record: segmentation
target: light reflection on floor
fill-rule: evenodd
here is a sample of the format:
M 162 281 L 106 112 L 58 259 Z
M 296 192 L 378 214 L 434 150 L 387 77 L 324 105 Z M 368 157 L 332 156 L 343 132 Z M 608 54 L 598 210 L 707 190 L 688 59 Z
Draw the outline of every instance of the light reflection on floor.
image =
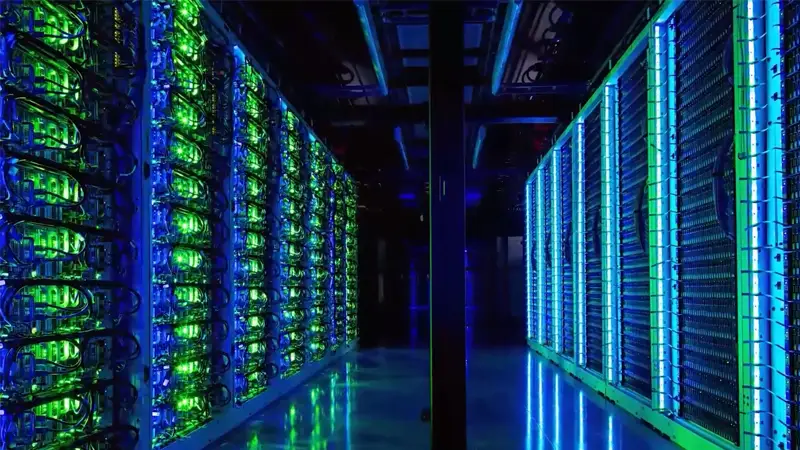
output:
M 420 421 L 420 411 L 428 402 L 428 359 L 426 350 L 392 350 L 365 350 L 349 356 L 256 416 L 210 448 L 230 450 L 248 449 L 285 450 L 429 450 L 429 425 Z M 625 449 L 642 450 L 671 450 L 676 448 L 634 419 L 561 372 L 524 349 L 471 350 L 469 357 L 468 406 L 470 450 L 542 450 L 546 449 L 609 450 Z

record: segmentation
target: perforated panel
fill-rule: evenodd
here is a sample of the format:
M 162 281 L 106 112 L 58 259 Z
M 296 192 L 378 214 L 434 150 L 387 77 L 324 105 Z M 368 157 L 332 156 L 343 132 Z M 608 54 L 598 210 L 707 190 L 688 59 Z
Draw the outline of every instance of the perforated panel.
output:
M 544 286 L 545 290 L 542 300 L 544 303 L 545 337 L 545 345 L 551 346 L 553 342 L 553 285 L 552 248 L 553 244 L 552 227 L 553 218 L 552 215 L 552 201 L 553 197 L 552 192 L 552 158 L 542 167 L 543 181 L 543 198 L 544 202 L 543 215 L 544 256 L 545 260 Z
M 564 353 L 568 356 L 574 356 L 574 310 L 573 287 L 572 242 L 572 232 L 573 228 L 572 219 L 572 155 L 571 140 L 561 148 L 560 156 L 561 172 L 561 205 L 562 225 L 561 238 L 562 272 L 562 312 L 561 317 L 563 318 L 562 335 Z
M 600 211 L 601 197 L 601 141 L 600 108 L 596 107 L 587 117 L 585 121 L 585 144 L 586 202 L 585 213 L 586 235 L 585 239 L 586 247 L 586 305 L 587 367 L 598 372 L 602 371 L 603 364 L 602 343 L 602 285 L 601 262 L 601 215 Z
M 646 191 L 648 168 L 647 143 L 647 83 L 646 52 L 642 52 L 623 75 L 619 81 L 620 199 L 620 256 L 621 352 L 622 385 L 648 398 L 651 394 L 650 318 L 649 273 L 649 257 L 644 224 L 647 218 L 646 205 Z
M 678 281 L 680 321 L 680 379 L 681 383 L 680 416 L 734 442 L 739 441 L 737 338 L 736 250 L 732 222 L 734 204 L 733 159 L 733 96 L 732 85 L 726 72 L 732 69 L 732 55 L 724 50 L 731 38 L 733 17 L 732 1 L 704 1 L 685 3 L 676 14 L 676 32 L 678 200 Z

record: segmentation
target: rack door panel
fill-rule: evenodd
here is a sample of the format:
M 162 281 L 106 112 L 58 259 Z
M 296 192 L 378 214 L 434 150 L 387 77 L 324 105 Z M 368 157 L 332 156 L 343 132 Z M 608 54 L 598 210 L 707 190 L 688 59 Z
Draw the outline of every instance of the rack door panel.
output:
M 787 376 L 789 383 L 789 391 L 786 395 L 792 402 L 789 407 L 789 417 L 785 418 L 787 424 L 800 417 L 800 352 L 796 351 L 800 346 L 800 252 L 796 251 L 800 248 L 800 3 L 796 0 L 785 1 L 783 12 L 783 39 L 784 67 L 783 71 L 786 75 L 784 86 L 785 109 L 784 114 L 786 135 L 785 139 L 784 174 L 784 229 L 783 240 L 785 248 L 789 249 L 784 260 L 786 279 L 784 284 L 787 288 L 785 295 L 789 305 L 788 318 L 787 347 L 795 351 L 787 352 L 789 372 Z M 789 442 L 792 450 L 800 450 L 800 427 L 791 427 Z
M 560 148 L 561 174 L 560 178 L 561 182 L 561 216 L 562 214 L 560 244 L 562 248 L 562 266 L 561 273 L 563 282 L 561 291 L 562 295 L 562 329 L 563 351 L 566 356 L 574 357 L 574 300 L 573 296 L 572 235 L 573 226 L 572 221 L 572 169 L 572 155 L 571 140 Z
M 647 144 L 647 83 L 646 52 L 642 52 L 621 77 L 619 83 L 619 111 L 620 209 L 620 283 L 621 359 L 621 384 L 649 399 L 651 395 L 651 367 L 649 269 L 649 250 L 646 240 L 646 194 L 648 167 Z
M 554 321 L 553 284 L 552 249 L 553 242 L 552 227 L 552 223 L 554 219 L 552 215 L 552 203 L 553 199 L 552 190 L 552 168 L 553 170 L 552 158 L 549 158 L 547 164 L 541 168 L 543 181 L 542 186 L 543 191 L 542 194 L 544 204 L 542 209 L 543 223 L 542 235 L 544 240 L 544 290 L 542 299 L 544 310 L 544 331 L 545 329 L 544 341 L 545 345 L 552 346 L 554 337 L 553 332 Z
M 675 14 L 676 56 L 676 102 L 678 193 L 678 277 L 680 349 L 680 382 L 681 390 L 679 412 L 681 416 L 733 442 L 739 441 L 736 254 L 733 212 L 735 208 L 733 170 L 733 129 L 732 53 L 724 49 L 732 43 L 733 2 L 727 1 L 686 2 Z
M 602 374 L 603 364 L 603 334 L 602 330 L 603 324 L 602 284 L 601 205 L 601 115 L 600 107 L 596 107 L 586 118 L 585 125 L 585 195 L 586 201 L 584 222 L 586 229 L 585 245 L 586 265 L 586 346 L 587 368 Z

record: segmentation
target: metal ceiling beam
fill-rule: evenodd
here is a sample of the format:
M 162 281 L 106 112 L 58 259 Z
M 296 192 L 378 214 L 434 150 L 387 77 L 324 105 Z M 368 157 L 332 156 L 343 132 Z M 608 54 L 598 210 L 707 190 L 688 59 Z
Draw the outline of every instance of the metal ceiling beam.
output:
M 386 78 L 386 72 L 381 52 L 378 35 L 376 29 L 372 16 L 372 12 L 369 4 L 369 0 L 355 0 L 354 2 L 358 15 L 361 26 L 369 51 L 381 95 L 385 96 L 388 95 L 388 86 Z
M 496 96 L 502 82 L 508 57 L 511 47 L 513 38 L 516 33 L 517 26 L 522 8 L 522 0 L 510 0 L 506 8 L 506 14 L 501 33 L 501 37 L 498 46 L 498 51 L 496 55 L 492 72 L 491 85 L 491 93 Z
M 568 119 L 571 106 L 568 102 L 547 101 L 538 103 L 532 102 L 521 102 L 490 104 L 466 104 L 466 120 L 471 123 L 484 124 L 513 123 L 558 123 L 559 118 Z M 406 124 L 428 122 L 428 102 L 410 105 L 375 105 L 351 107 L 328 107 L 325 114 L 333 126 L 362 126 L 368 123 Z

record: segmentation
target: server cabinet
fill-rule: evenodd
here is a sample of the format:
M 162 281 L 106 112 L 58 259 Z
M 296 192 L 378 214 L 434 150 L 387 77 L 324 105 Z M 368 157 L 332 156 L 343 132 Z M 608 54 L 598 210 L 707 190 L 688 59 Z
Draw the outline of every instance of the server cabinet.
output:
M 0 446 L 7 448 L 143 449 L 201 447 L 209 444 L 352 347 L 357 339 L 357 186 L 238 42 L 215 12 L 199 0 L 65 2 L 2 0 L 0 4 L 0 149 L 4 156 L 2 181 L 6 194 L 0 201 L 0 295 L 4 325 L 0 334 L 0 392 Z
M 140 169 L 139 149 L 133 145 L 138 111 L 144 107 L 140 95 L 143 82 L 136 69 L 143 59 L 138 36 L 140 16 L 120 2 L 70 4 L 42 1 L 1 1 L 0 6 L 0 66 L 0 150 L 3 154 L 2 181 L 4 194 L 0 200 L 0 262 L 3 328 L 0 332 L 0 365 L 2 369 L 0 409 L 0 445 L 6 448 L 128 446 L 137 440 L 137 378 L 141 372 L 142 342 L 137 338 L 138 318 L 148 295 L 136 281 L 143 276 L 137 261 L 138 215 L 136 174 Z
M 600 392 L 648 422 L 686 448 L 798 448 L 798 419 L 793 294 L 795 263 L 792 232 L 794 220 L 793 116 L 796 6 L 793 2 L 736 1 L 666 1 L 573 121 L 545 158 L 559 154 L 558 164 L 565 166 L 563 146 L 573 143 L 571 207 L 561 208 L 562 244 L 572 239 L 574 270 L 554 274 L 554 291 L 568 292 L 571 285 L 575 324 L 570 334 L 565 314 L 563 340 L 575 339 L 575 360 L 531 339 L 530 346 Z M 528 197 L 540 198 L 538 183 L 531 182 Z M 529 180 L 539 178 L 539 167 Z M 534 291 L 530 304 L 539 302 Z

